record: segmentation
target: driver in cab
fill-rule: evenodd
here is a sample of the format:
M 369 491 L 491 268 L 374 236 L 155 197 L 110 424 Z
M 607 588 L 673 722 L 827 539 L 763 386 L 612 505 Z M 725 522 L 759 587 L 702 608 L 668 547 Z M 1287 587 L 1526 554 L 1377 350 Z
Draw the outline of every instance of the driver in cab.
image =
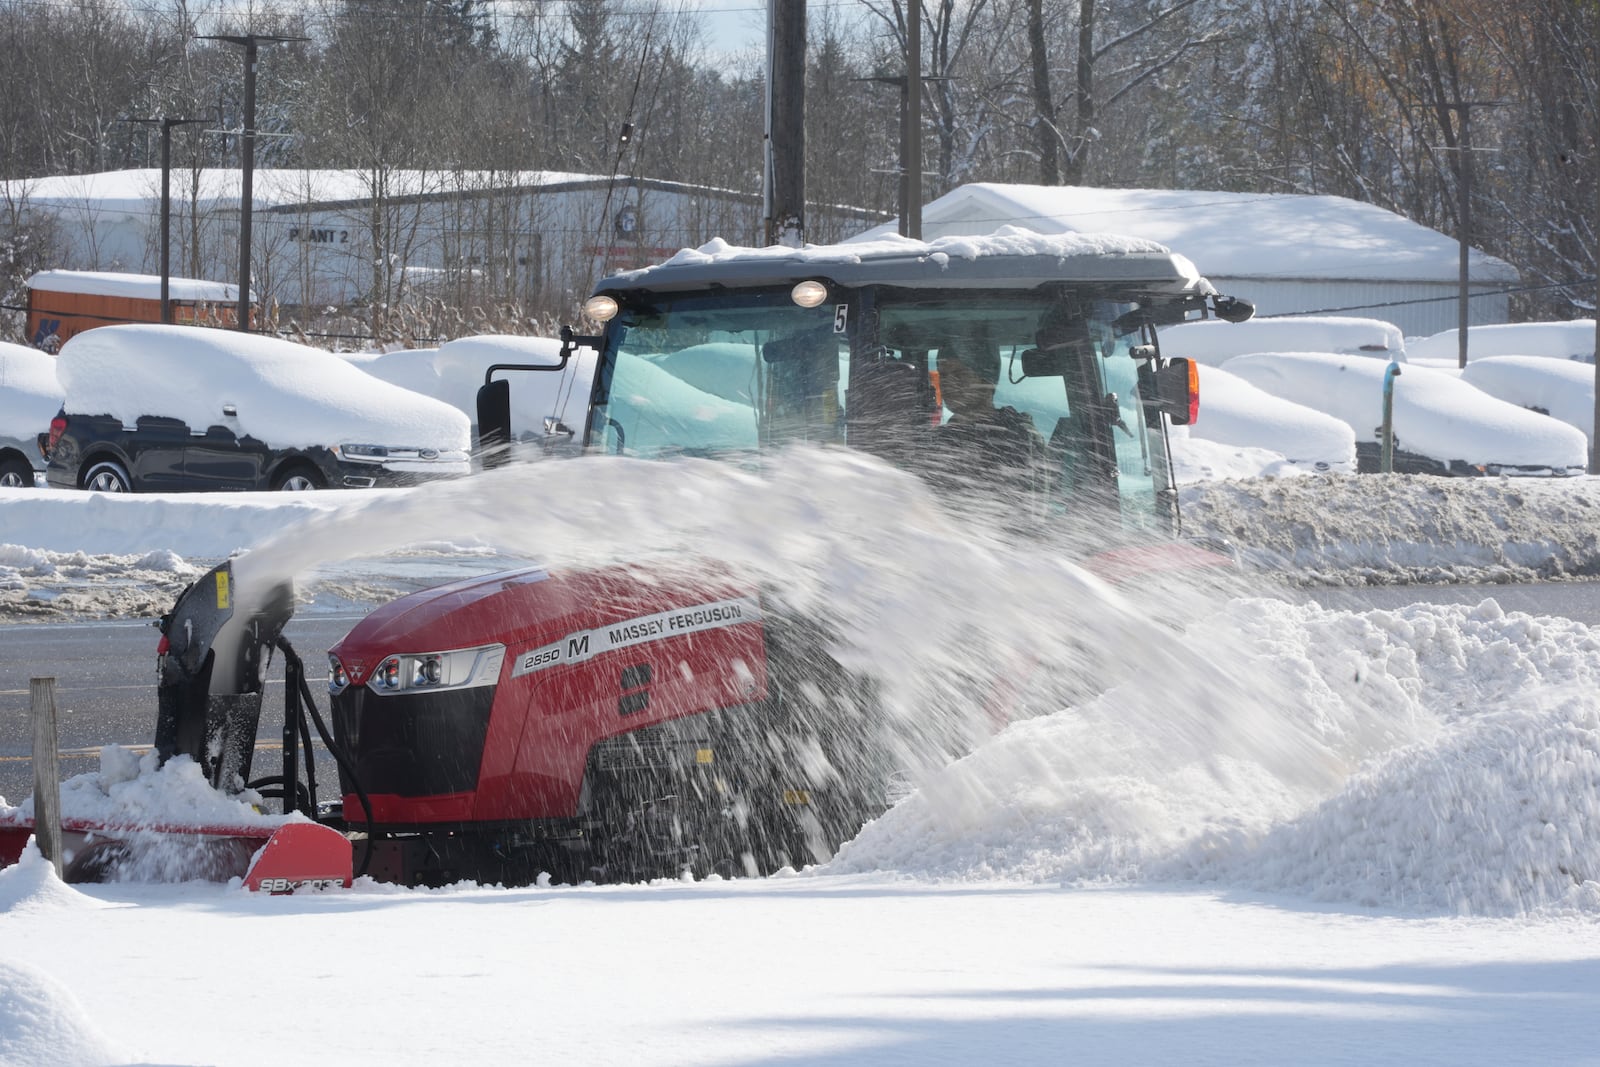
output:
M 996 407 L 995 396 L 1002 368 L 1000 352 L 992 346 L 941 347 L 936 358 L 937 392 L 950 416 L 934 433 L 934 448 L 945 481 L 965 483 L 968 488 L 1007 492 L 1036 490 L 1045 464 L 1046 444 L 1029 415 L 1009 406 Z

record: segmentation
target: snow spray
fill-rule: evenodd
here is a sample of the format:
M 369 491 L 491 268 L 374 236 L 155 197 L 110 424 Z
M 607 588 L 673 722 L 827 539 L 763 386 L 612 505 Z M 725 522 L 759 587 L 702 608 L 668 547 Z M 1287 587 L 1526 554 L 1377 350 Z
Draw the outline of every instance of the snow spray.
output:
M 1216 880 L 1367 905 L 1494 913 L 1554 904 L 1600 908 L 1600 842 L 1592 828 L 1600 794 L 1600 704 L 1600 647 L 1580 625 L 1505 615 L 1490 599 L 1476 609 L 1428 607 L 1361 614 L 1316 608 L 1233 579 L 1198 585 L 1193 574 L 1119 590 L 1100 581 L 1055 547 L 1023 540 L 982 516 L 957 513 L 913 477 L 851 452 L 802 448 L 764 457 L 759 471 L 699 459 L 667 463 L 612 457 L 533 463 L 362 500 L 286 529 L 234 561 L 238 593 L 421 542 L 481 541 L 555 569 L 629 560 L 712 559 L 760 584 L 784 609 L 827 624 L 835 660 L 874 685 L 892 728 L 894 752 L 914 791 L 845 846 L 826 871 L 894 870 L 941 879 L 1011 879 L 1079 885 L 1158 880 Z M 1490 768 L 1463 776 L 1462 760 Z

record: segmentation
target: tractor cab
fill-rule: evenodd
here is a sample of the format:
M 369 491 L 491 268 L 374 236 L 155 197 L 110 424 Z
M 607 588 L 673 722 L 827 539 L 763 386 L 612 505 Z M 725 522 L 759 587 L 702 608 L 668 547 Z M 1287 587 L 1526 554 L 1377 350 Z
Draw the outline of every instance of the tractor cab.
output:
M 713 456 L 752 460 L 764 451 L 798 443 L 849 446 L 923 475 L 942 489 L 991 497 L 1012 523 L 1113 508 L 1123 529 L 1171 534 L 1178 519 L 1164 423 L 1186 424 L 1196 413 L 1195 373 L 1186 360 L 1163 360 L 1154 329 L 1193 317 L 1249 318 L 1250 305 L 1218 296 L 1187 260 L 1149 242 L 1105 235 L 1013 235 L 922 242 L 899 239 L 798 249 L 713 246 L 601 282 L 584 310 L 604 331 L 593 337 L 566 336 L 568 353 L 582 343 L 599 350 L 583 443 L 587 451 L 640 457 Z M 506 383 L 491 381 L 479 425 L 504 434 Z

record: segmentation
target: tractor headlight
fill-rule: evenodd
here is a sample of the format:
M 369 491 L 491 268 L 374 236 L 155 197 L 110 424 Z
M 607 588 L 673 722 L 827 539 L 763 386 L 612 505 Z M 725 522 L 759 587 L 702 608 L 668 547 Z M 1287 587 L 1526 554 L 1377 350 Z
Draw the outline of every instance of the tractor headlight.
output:
M 505 645 L 495 644 L 472 648 L 438 652 L 399 654 L 388 656 L 376 668 L 367 684 L 376 694 L 387 695 L 425 690 L 436 691 L 468 688 L 495 684 L 498 680 L 505 653 Z
M 337 694 L 346 688 L 349 683 L 348 674 L 342 664 L 336 656 L 329 653 L 329 693 Z

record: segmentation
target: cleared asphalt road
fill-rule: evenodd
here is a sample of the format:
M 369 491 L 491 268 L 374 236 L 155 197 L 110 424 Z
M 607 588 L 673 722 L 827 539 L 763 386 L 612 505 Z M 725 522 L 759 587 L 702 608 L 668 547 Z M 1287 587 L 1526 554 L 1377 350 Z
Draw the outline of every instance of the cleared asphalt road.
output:
M 0 626 L 0 795 L 14 805 L 32 794 L 30 679 L 54 677 L 62 779 L 97 769 L 100 745 L 116 744 L 145 751 L 153 740 L 156 717 L 156 650 L 160 634 L 149 620 L 73 623 L 13 624 Z M 313 695 L 326 717 L 326 651 L 356 623 L 358 616 L 299 615 L 290 622 L 285 634 L 305 662 Z M 276 773 L 282 720 L 283 676 L 276 662 L 269 678 L 260 729 L 255 774 Z M 331 760 L 326 771 L 319 769 L 319 781 L 334 783 Z M 324 787 L 324 798 L 331 798 L 332 789 Z

